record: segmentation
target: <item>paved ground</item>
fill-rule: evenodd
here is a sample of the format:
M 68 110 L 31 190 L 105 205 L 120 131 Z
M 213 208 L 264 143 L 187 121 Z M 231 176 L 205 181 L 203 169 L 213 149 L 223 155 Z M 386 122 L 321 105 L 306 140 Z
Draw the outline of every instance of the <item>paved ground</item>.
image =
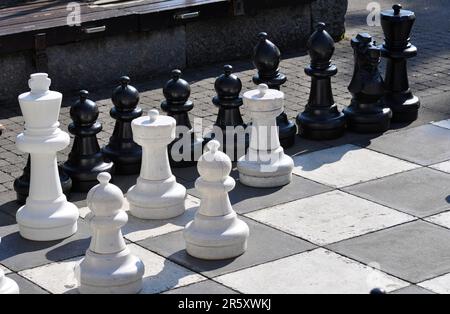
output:
M 409 125 L 396 125 L 386 134 L 376 138 L 349 133 L 337 141 L 314 142 L 298 138 L 295 147 L 287 152 L 295 158 L 296 168 L 292 184 L 279 189 L 251 189 L 238 183 L 230 195 L 234 208 L 250 226 L 251 234 L 248 252 L 235 260 L 219 262 L 203 262 L 185 255 L 181 229 L 191 219 L 199 201 L 193 183 L 197 176 L 195 168 L 174 171 L 180 181 L 189 189 L 189 211 L 178 219 L 160 222 L 146 222 L 131 218 L 124 231 L 132 251 L 143 259 L 147 269 L 144 292 L 193 293 L 297 293 L 306 292 L 367 293 L 372 287 L 380 286 L 396 293 L 450 293 L 450 123 L 450 21 L 437 1 L 412 0 L 403 2 L 405 7 L 412 6 L 419 16 L 412 40 L 419 48 L 420 54 L 410 62 L 411 86 L 423 103 L 419 120 Z M 87 223 L 81 218 L 79 233 L 67 240 L 48 243 L 33 243 L 20 238 L 14 216 L 17 207 L 12 190 L 13 179 L 20 175 L 26 158 L 14 146 L 15 137 L 24 127 L 18 104 L 12 103 L 0 109 L 0 122 L 7 128 L 0 140 L 0 227 L 0 262 L 21 287 L 23 292 L 34 293 L 76 292 L 73 266 L 83 255 L 88 245 L 90 232 Z M 222 64 L 184 71 L 184 77 L 191 83 L 195 105 L 192 116 L 202 118 L 204 128 L 214 122 L 218 110 L 211 103 L 214 79 L 221 73 Z M 310 58 L 295 52 L 286 52 L 281 68 L 290 80 L 283 89 L 287 95 L 286 111 L 292 119 L 305 107 L 309 90 L 309 80 L 302 71 Z M 353 69 L 352 54 L 348 40 L 338 43 L 334 60 L 340 71 L 334 80 L 335 98 L 342 108 L 350 102 L 347 88 Z M 382 42 L 381 28 L 367 26 L 364 1 L 350 1 L 347 39 L 362 31 L 369 32 Z M 134 84 L 141 92 L 141 106 L 146 110 L 159 107 L 162 97 L 161 87 L 168 77 Z M 100 107 L 104 131 L 98 136 L 102 145 L 109 139 L 114 121 L 109 116 L 111 89 L 92 91 L 91 95 Z M 244 84 L 244 91 L 254 87 L 251 82 L 254 69 L 249 61 L 231 62 Z M 67 111 L 74 98 L 69 95 L 65 100 L 61 115 L 62 128 L 66 129 L 70 119 Z M 86 213 L 84 195 L 74 195 L 72 200 L 79 206 L 83 218 Z M 135 177 L 120 177 L 116 180 L 124 190 L 135 182 Z M 380 1 L 384 7 L 389 7 L 393 1 Z M 58 157 L 65 159 L 68 149 Z

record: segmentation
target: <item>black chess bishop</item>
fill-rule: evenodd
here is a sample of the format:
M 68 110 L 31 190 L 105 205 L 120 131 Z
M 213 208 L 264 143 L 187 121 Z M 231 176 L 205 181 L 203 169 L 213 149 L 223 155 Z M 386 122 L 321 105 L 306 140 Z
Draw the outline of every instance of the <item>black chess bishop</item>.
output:
M 299 134 L 304 137 L 315 140 L 325 140 L 338 138 L 343 135 L 345 131 L 346 121 L 345 116 L 339 111 L 337 106 L 334 101 L 331 83 L 331 77 L 336 75 L 338 71 L 336 66 L 332 64 L 331 59 L 335 50 L 334 42 L 331 36 L 326 32 L 324 23 L 318 23 L 316 30 L 309 39 L 308 44 L 308 49 L 311 60 L 310 66 L 306 67 L 305 72 L 311 79 L 311 87 L 309 99 L 304 112 L 298 115 L 296 120 L 299 128 Z
M 279 49 L 275 44 L 268 40 L 268 33 L 263 32 L 258 35 L 259 41 L 254 50 L 253 57 L 253 63 L 258 71 L 253 78 L 253 82 L 257 85 L 264 84 L 268 85 L 270 89 L 280 90 L 282 85 L 286 83 L 287 77 L 281 72 L 279 67 L 281 59 L 281 53 Z M 295 137 L 297 133 L 297 128 L 295 124 L 289 120 L 284 110 L 277 118 L 277 125 L 279 129 L 279 134 L 280 144 L 285 148 L 291 147 L 295 142 Z

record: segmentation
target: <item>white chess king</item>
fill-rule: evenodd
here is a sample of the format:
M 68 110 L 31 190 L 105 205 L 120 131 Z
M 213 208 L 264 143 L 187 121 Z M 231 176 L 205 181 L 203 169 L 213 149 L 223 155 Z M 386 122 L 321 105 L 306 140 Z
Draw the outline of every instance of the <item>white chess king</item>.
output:
M 201 193 L 201 203 L 193 221 L 188 223 L 184 231 L 184 236 L 186 243 L 186 250 L 189 255 L 202 259 L 211 260 L 218 260 L 232 258 L 240 255 L 244 253 L 247 247 L 247 240 L 249 236 L 249 229 L 246 223 L 239 219 L 230 202 L 228 194 L 235 186 L 235 182 L 233 178 L 229 176 L 232 166 L 230 158 L 225 154 L 219 151 L 220 143 L 215 140 L 211 140 L 207 145 L 208 151 L 198 160 L 198 170 L 201 176 L 195 183 L 196 189 Z
M 16 282 L 11 279 L 6 277 L 2 269 L 0 269 L 0 294 L 19 294 L 19 288 Z M 1 237 L 0 239 L 0 245 L 1 243 Z
M 253 187 L 262 188 L 276 187 L 285 185 L 291 182 L 294 165 L 292 158 L 284 154 L 284 150 L 280 145 L 277 125 L 276 124 L 276 117 L 283 112 L 284 93 L 277 90 L 269 89 L 266 84 L 260 84 L 257 90 L 249 91 L 243 94 L 244 102 L 244 107 L 249 113 L 252 118 L 253 123 L 251 133 L 250 146 L 246 155 L 239 159 L 237 166 L 242 184 Z
M 176 122 L 174 118 L 167 116 L 161 116 L 157 110 L 150 110 L 147 116 L 136 119 L 132 121 L 133 138 L 135 142 L 142 146 L 143 151 L 142 156 L 142 163 L 140 175 L 135 186 L 131 187 L 127 194 L 127 198 L 130 208 L 130 213 L 134 216 L 143 219 L 167 219 L 177 217 L 185 212 L 186 188 L 177 182 L 175 176 L 172 174 L 169 162 L 167 147 L 175 138 Z
M 51 82 L 46 73 L 37 73 L 31 75 L 29 82 L 30 92 L 23 93 L 18 98 L 25 123 L 25 131 L 17 136 L 16 144 L 19 150 L 29 153 L 31 157 L 30 192 L 25 205 L 18 210 L 16 217 L 21 236 L 29 240 L 42 241 L 59 240 L 70 236 L 77 231 L 78 207 L 68 202 L 62 190 L 57 167 L 57 160 L 56 153 L 69 145 L 70 140 L 69 135 L 60 129 L 58 120 L 62 99 L 62 94 L 49 90 Z
M 91 211 L 86 218 L 90 223 L 92 231 L 92 237 L 90 245 L 85 257 L 77 267 L 75 271 L 79 284 L 79 292 L 83 294 L 131 294 L 138 293 L 142 288 L 142 280 L 144 273 L 144 266 L 141 260 L 137 257 L 131 254 L 123 238 L 121 227 L 125 225 L 128 220 L 128 216 L 123 208 L 124 202 L 124 196 L 121 190 L 116 186 L 109 183 L 111 175 L 105 172 L 98 175 L 98 180 L 100 183 L 91 189 L 87 197 L 87 205 Z

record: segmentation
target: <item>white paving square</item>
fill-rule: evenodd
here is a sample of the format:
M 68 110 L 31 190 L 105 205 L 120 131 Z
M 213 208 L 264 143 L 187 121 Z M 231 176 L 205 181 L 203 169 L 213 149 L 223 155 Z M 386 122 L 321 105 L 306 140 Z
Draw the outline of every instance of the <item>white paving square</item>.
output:
M 319 245 L 324 245 L 361 235 L 395 225 L 416 219 L 411 216 L 386 207 L 340 191 L 333 191 L 265 209 L 245 215 L 251 218 L 269 225 L 286 232 L 302 238 Z
M 446 120 L 444 120 L 436 122 L 432 122 L 432 124 L 437 126 L 445 128 L 450 129 L 450 119 Z
M 439 294 L 450 294 L 450 274 L 447 274 L 427 281 L 425 281 L 417 285 Z
M 143 260 L 145 267 L 143 294 L 154 293 L 158 293 L 179 287 L 206 280 L 206 278 L 174 263 L 141 247 L 131 243 L 129 247 L 132 253 L 138 256 Z M 22 271 L 20 274 L 30 280 L 51 292 L 59 294 L 64 293 L 78 293 L 77 288 L 77 281 L 74 274 L 75 266 L 81 261 L 82 257 L 76 258 L 60 262 L 53 263 L 39 267 Z
M 450 228 L 450 212 L 445 212 L 443 213 L 429 217 L 424 220 L 440 225 L 447 228 Z
M 388 292 L 408 286 L 406 282 L 388 275 L 380 271 L 321 248 L 312 251 L 292 256 L 275 261 L 225 275 L 214 279 L 243 293 L 266 294 L 367 294 L 375 287 L 382 287 Z
M 295 167 L 293 172 L 296 174 L 311 180 L 334 187 L 339 188 L 376 179 L 416 168 L 420 166 L 405 161 L 363 148 L 349 144 L 301 155 L 294 157 Z
M 431 167 L 437 170 L 439 170 L 445 172 L 450 173 L 450 161 L 447 161 L 442 163 L 436 164 L 432 166 Z
M 200 203 L 199 199 L 192 196 L 188 195 L 186 201 L 186 211 L 182 216 L 167 220 L 144 220 L 134 217 L 129 214 L 129 218 L 127 224 L 122 228 L 122 232 L 125 238 L 131 241 L 136 242 L 149 238 L 158 236 L 184 229 L 185 225 L 194 218 L 195 213 Z M 89 208 L 85 207 L 80 209 L 80 215 L 83 219 L 90 212 Z M 124 210 L 129 211 L 128 202 L 125 201 Z

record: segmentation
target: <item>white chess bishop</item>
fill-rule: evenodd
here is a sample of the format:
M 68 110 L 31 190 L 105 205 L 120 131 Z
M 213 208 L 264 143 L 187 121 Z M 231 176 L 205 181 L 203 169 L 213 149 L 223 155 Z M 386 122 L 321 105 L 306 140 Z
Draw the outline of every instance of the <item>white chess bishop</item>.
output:
M 198 170 L 201 177 L 197 179 L 195 186 L 201 195 L 201 203 L 193 221 L 189 222 L 184 231 L 184 236 L 186 243 L 186 250 L 188 254 L 197 258 L 209 260 L 218 260 L 232 258 L 240 255 L 244 253 L 247 247 L 247 240 L 249 236 L 249 229 L 246 223 L 239 219 L 230 202 L 228 194 L 235 186 L 235 180 L 229 176 L 232 166 L 230 158 L 225 154 L 219 151 L 220 143 L 215 140 L 211 140 L 207 145 L 208 151 L 198 160 Z
M 244 103 L 244 107 L 249 113 L 252 119 L 253 123 L 251 131 L 250 146 L 246 155 L 238 160 L 237 166 L 242 184 L 253 187 L 262 188 L 277 187 L 285 185 L 291 182 L 294 163 L 291 157 L 285 155 L 279 141 L 278 129 L 276 123 L 276 117 L 283 112 L 284 94 L 283 92 L 271 89 L 265 84 L 260 84 L 257 89 L 249 91 L 243 94 Z
M 29 82 L 30 92 L 23 93 L 18 98 L 25 123 L 25 131 L 17 136 L 16 143 L 19 150 L 29 153 L 31 157 L 30 192 L 25 205 L 18 210 L 16 217 L 21 236 L 29 240 L 42 241 L 59 240 L 70 236 L 77 231 L 78 208 L 73 204 L 69 203 L 63 193 L 58 173 L 56 153 L 69 145 L 70 141 L 69 135 L 60 129 L 58 120 L 62 99 L 62 94 L 49 90 L 51 82 L 46 73 L 37 73 L 31 75 Z
M 19 294 L 19 288 L 16 282 L 11 279 L 6 277 L 2 269 L 0 269 L 0 294 Z M 1 242 L 1 237 L 0 239 L 0 244 Z
M 87 251 L 85 257 L 77 267 L 75 271 L 79 284 L 79 292 L 83 294 L 131 294 L 138 293 L 142 288 L 142 280 L 144 273 L 144 266 L 141 260 L 137 257 L 131 254 L 123 238 L 121 228 L 128 222 L 128 216 L 123 208 L 124 202 L 124 196 L 121 190 L 114 185 L 109 183 L 111 175 L 105 172 L 98 175 L 98 180 L 100 184 L 92 188 L 88 194 L 87 199 L 87 205 L 91 211 L 86 218 L 90 223 L 92 231 L 92 237 L 89 249 Z
M 147 116 L 136 119 L 132 121 L 133 138 L 135 142 L 142 146 L 143 151 L 142 156 L 142 163 L 140 175 L 137 180 L 136 185 L 130 188 L 127 194 L 127 198 L 130 208 L 130 213 L 137 218 L 146 219 L 169 219 L 183 214 L 185 210 L 186 188 L 177 182 L 175 176 L 172 174 L 168 156 L 167 147 L 175 138 L 176 122 L 174 118 L 167 116 L 161 116 L 157 110 L 150 110 Z

